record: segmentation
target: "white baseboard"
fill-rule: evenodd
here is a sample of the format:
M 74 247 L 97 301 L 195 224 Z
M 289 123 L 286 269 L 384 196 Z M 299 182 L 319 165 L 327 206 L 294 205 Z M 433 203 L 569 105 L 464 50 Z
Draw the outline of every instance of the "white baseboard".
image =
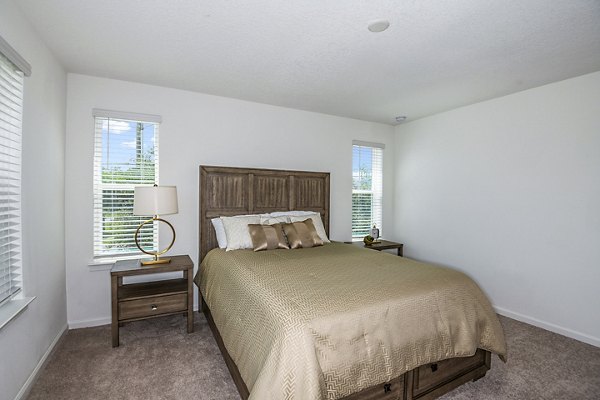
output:
M 91 319 L 87 320 L 71 321 L 68 322 L 69 329 L 75 329 L 105 325 L 111 324 L 111 318 L 109 317 L 107 318 Z
M 33 370 L 28 378 L 20 390 L 16 395 L 14 400 L 20 400 L 25 399 L 28 395 L 40 371 L 42 370 L 48 359 L 48 358 L 56 346 L 67 331 L 68 327 L 66 324 L 60 331 L 54 339 L 36 366 Z
M 587 343 L 600 348 L 600 338 L 595 337 L 567 328 L 544 321 L 525 315 L 505 309 L 501 307 L 493 306 L 497 313 L 504 316 L 539 327 L 546 330 Z

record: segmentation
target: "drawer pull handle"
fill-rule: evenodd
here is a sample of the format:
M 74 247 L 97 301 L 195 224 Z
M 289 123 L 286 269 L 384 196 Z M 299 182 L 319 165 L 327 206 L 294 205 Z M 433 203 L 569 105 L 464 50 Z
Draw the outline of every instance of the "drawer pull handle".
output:
M 438 369 L 438 365 L 439 364 L 435 363 L 430 365 L 431 369 L 432 372 L 436 372 Z
M 156 311 L 158 308 L 156 305 L 152 304 L 151 306 L 151 310 Z
M 388 383 L 384 384 L 384 393 L 387 393 L 391 392 L 391 383 Z

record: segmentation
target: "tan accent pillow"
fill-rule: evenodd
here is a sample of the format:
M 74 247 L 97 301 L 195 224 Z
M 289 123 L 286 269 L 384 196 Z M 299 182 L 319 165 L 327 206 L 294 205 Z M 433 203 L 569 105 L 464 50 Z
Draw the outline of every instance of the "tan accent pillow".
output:
M 288 244 L 282 228 L 282 224 L 265 225 L 257 224 L 248 224 L 248 229 L 252 242 L 254 251 L 281 249 L 290 249 Z
M 290 215 L 290 222 L 296 222 L 305 220 L 309 217 L 311 219 L 319 236 L 323 241 L 325 243 L 329 243 L 330 241 L 327 236 L 320 213 L 313 212 L 313 213 L 302 215 Z
M 289 245 L 292 249 L 303 248 L 308 248 L 318 246 L 322 246 L 324 242 L 323 241 L 318 234 L 312 221 L 310 218 L 303 221 L 289 223 L 287 224 L 282 224 L 283 231 L 287 237 Z

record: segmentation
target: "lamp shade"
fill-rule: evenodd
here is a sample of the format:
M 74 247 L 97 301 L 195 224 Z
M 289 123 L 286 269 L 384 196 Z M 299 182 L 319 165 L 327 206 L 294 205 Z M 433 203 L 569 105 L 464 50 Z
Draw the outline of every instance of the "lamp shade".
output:
M 177 186 L 140 186 L 134 188 L 134 203 L 133 214 L 142 216 L 176 214 L 174 213 L 178 213 Z

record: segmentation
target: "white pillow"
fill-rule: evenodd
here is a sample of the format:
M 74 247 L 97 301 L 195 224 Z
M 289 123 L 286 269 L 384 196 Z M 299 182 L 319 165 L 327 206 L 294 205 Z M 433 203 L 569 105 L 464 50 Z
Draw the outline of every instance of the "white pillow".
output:
M 311 212 L 313 213 L 301 215 L 290 215 L 291 222 L 296 222 L 303 221 L 309 218 L 311 219 L 315 227 L 315 229 L 320 238 L 326 243 L 330 242 L 325 231 L 323 223 L 321 218 L 320 213 Z
M 274 212 L 273 213 L 267 214 L 262 214 L 264 215 L 268 215 L 272 217 L 289 216 L 305 216 L 313 214 L 319 214 L 313 211 L 301 211 L 297 210 L 295 211 Z
M 252 242 L 248 227 L 249 224 L 260 224 L 260 215 L 241 215 L 243 216 L 224 217 L 220 217 L 224 227 L 227 243 L 226 251 L 241 249 L 253 248 Z
M 290 217 L 286 215 L 282 216 L 274 216 L 270 214 L 260 214 L 260 224 L 265 225 L 270 225 L 278 223 L 290 223 Z
M 212 224 L 214 228 L 219 248 L 223 248 L 222 249 L 227 247 L 227 240 L 225 231 L 223 223 L 219 217 L 211 219 Z

